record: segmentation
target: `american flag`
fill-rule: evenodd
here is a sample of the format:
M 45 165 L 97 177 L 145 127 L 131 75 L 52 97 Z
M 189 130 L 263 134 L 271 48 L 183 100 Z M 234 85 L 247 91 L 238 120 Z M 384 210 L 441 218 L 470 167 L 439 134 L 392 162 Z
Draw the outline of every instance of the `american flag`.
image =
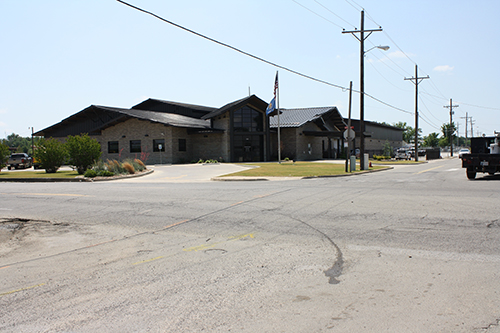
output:
M 277 70 L 276 75 L 274 89 L 274 98 L 276 98 L 276 94 L 278 89 L 278 72 Z

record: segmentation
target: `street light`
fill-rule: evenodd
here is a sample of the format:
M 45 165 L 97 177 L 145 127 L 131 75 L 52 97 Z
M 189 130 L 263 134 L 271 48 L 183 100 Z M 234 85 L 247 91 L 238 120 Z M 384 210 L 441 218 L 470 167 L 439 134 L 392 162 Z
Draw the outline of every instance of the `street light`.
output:
M 380 49 L 384 51 L 386 51 L 390 49 L 390 46 L 382 46 L 378 45 L 380 46 L 375 46 L 364 52 L 365 54 L 372 50 L 376 48 Z

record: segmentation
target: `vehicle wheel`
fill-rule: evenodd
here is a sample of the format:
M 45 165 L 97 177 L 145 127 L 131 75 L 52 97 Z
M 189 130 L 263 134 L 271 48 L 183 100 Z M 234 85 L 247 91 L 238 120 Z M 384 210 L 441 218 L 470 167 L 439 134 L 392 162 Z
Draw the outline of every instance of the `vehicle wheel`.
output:
M 11 170 L 11 166 L 8 166 L 8 170 Z
M 471 180 L 475 179 L 476 175 L 476 172 L 474 171 L 470 171 L 468 170 L 466 171 L 467 177 L 470 181 Z

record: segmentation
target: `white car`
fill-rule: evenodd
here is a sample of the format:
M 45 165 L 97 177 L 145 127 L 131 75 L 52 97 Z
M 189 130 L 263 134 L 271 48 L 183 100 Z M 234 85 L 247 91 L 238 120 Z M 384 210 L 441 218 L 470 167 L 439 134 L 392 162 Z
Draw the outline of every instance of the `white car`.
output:
M 462 158 L 464 154 L 470 154 L 470 150 L 468 149 L 461 149 L 459 153 L 459 158 Z

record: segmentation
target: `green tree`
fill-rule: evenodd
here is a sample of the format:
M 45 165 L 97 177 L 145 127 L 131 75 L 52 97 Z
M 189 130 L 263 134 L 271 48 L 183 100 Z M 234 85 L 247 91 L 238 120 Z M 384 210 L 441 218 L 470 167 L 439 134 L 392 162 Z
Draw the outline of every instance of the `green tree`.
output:
M 429 147 L 438 147 L 439 145 L 439 134 L 435 132 L 434 132 L 424 137 L 424 146 Z
M 400 128 L 404 130 L 403 133 L 403 140 L 407 143 L 414 143 L 415 135 L 415 131 L 413 127 L 409 126 L 408 126 L 406 122 L 398 122 L 393 124 L 394 127 Z M 422 129 L 420 128 L 418 129 L 419 137 L 419 142 L 420 140 L 420 134 L 422 133 Z
M 17 134 L 13 133 L 9 135 L 8 135 L 6 139 L 3 140 L 3 143 L 12 148 L 16 148 L 16 152 L 22 153 L 23 152 L 32 155 L 32 142 L 31 137 L 22 137 Z M 35 146 L 36 144 L 39 139 L 40 138 L 34 137 L 34 142 Z
M 68 152 L 69 158 L 69 164 L 75 166 L 79 174 L 84 174 L 86 170 L 90 168 L 101 156 L 101 147 L 98 141 L 89 137 L 88 134 L 85 134 L 80 136 L 68 136 L 66 143 L 66 147 Z
M 387 140 L 384 143 L 383 150 L 383 154 L 384 156 L 388 156 L 392 157 L 393 153 L 393 148 Z
M 7 164 L 8 159 L 10 155 L 10 152 L 7 145 L 0 143 L 0 170 L 6 166 Z
M 444 141 L 442 143 L 447 143 L 443 146 L 449 146 L 452 141 L 455 137 L 456 127 L 454 123 L 452 121 L 451 125 L 450 123 L 446 123 L 442 125 L 441 130 L 443 135 L 442 138 Z M 441 141 L 440 144 L 441 145 Z
M 66 148 L 64 144 L 56 139 L 51 138 L 49 139 L 41 139 L 38 144 L 35 150 L 34 156 L 40 164 L 41 168 L 45 169 L 47 173 L 55 173 L 60 167 L 64 162 L 67 156 Z

